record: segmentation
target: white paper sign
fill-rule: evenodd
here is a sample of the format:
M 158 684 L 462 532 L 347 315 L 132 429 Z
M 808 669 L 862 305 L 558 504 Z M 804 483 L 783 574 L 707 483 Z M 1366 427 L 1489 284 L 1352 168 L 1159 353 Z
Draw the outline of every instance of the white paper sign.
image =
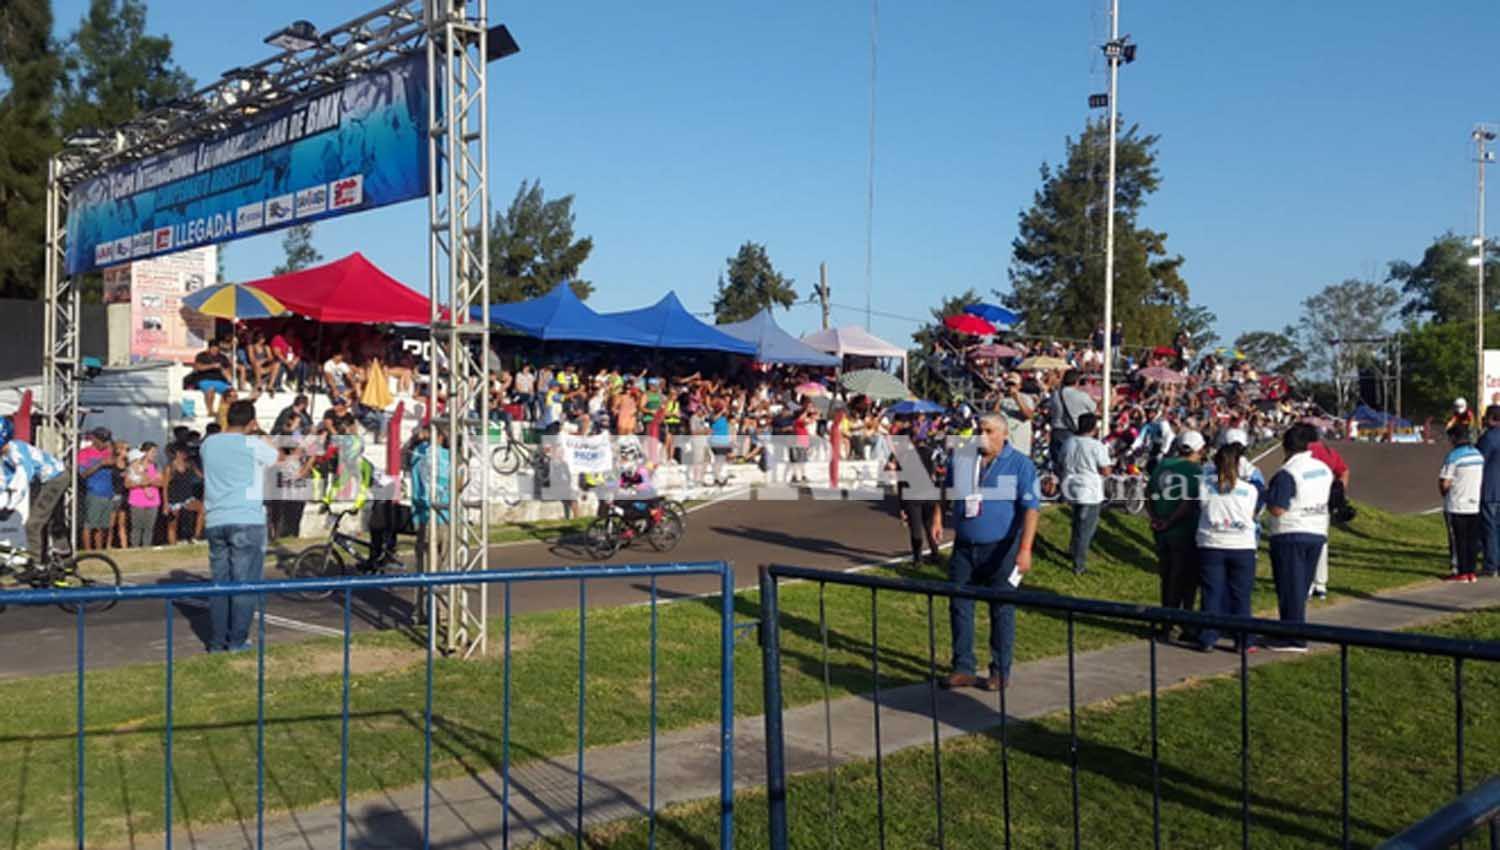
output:
M 609 434 L 584 435 L 565 435 L 561 437 L 565 462 L 573 474 L 599 474 L 608 472 L 613 468 L 614 462 Z

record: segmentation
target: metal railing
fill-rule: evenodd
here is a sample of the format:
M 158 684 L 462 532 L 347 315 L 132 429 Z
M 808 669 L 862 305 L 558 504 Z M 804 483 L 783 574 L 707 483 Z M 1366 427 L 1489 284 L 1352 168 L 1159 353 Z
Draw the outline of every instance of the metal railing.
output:
M 1461 842 L 1465 837 L 1487 826 L 1491 850 L 1500 848 L 1500 784 L 1500 775 L 1493 776 L 1379 846 L 1378 850 L 1441 850 Z
M 578 847 L 583 847 L 585 810 L 588 582 L 611 579 L 650 579 L 648 814 L 652 847 L 655 843 L 657 811 L 658 580 L 678 577 L 713 576 L 720 577 L 720 847 L 733 847 L 734 590 L 732 569 L 723 561 L 710 562 L 533 568 L 461 573 L 434 573 L 232 583 L 137 585 L 96 589 L 8 591 L 0 599 L 8 606 L 72 605 L 76 610 L 76 745 L 74 817 L 76 847 L 86 847 L 87 708 L 85 696 L 87 603 L 162 601 L 165 629 L 164 795 L 162 799 L 165 848 L 173 847 L 174 625 L 174 601 L 246 595 L 258 596 L 254 645 L 256 660 L 256 781 L 255 848 L 266 846 L 266 595 L 333 591 L 342 596 L 342 691 L 339 780 L 339 848 L 348 847 L 351 645 L 353 596 L 360 592 L 414 588 L 420 591 L 462 584 L 503 585 L 501 753 L 501 846 L 510 847 L 511 818 L 511 650 L 512 586 L 548 582 L 576 582 L 578 586 L 579 654 L 578 669 L 576 817 L 572 825 Z M 422 848 L 430 848 L 433 732 L 433 683 L 436 642 L 429 632 L 426 642 L 425 701 L 423 711 Z M 426 623 L 436 621 L 438 593 L 424 592 Z
M 879 847 L 886 847 L 886 804 L 881 723 L 879 594 L 917 595 L 927 598 L 928 656 L 927 681 L 932 724 L 932 760 L 937 846 L 945 846 L 943 768 L 939 710 L 934 598 L 992 602 L 1061 615 L 1067 626 L 1068 768 L 1071 787 L 1071 847 L 1081 847 L 1079 756 L 1075 623 L 1080 617 L 1150 625 L 1207 628 L 1238 638 L 1240 844 L 1251 847 L 1250 721 L 1248 635 L 1337 645 L 1340 676 L 1340 847 L 1350 848 L 1350 647 L 1357 647 L 1453 659 L 1455 794 L 1465 795 L 1464 664 L 1467 660 L 1500 661 L 1500 642 L 1440 638 L 1427 635 L 1237 617 L 1031 592 L 960 586 L 946 582 L 890 578 L 779 565 L 761 568 L 760 577 L 769 831 L 771 850 L 789 848 L 786 744 L 784 739 L 778 583 L 783 580 L 812 582 L 820 587 L 819 630 L 822 646 L 825 718 L 829 701 L 829 630 L 821 593 L 829 584 L 870 590 L 870 672 L 873 680 L 875 805 Z M 1158 643 L 1148 639 L 1153 847 L 1162 848 L 1162 784 L 1158 729 Z M 1012 803 L 1010 755 L 1006 687 L 997 692 L 1003 847 L 1012 848 Z M 825 724 L 825 758 L 830 806 L 837 805 L 831 721 Z M 1500 789 L 1491 789 L 1484 798 L 1485 806 L 1500 806 Z M 1398 847 L 1438 847 L 1433 842 Z M 838 820 L 836 812 L 829 811 L 829 822 Z

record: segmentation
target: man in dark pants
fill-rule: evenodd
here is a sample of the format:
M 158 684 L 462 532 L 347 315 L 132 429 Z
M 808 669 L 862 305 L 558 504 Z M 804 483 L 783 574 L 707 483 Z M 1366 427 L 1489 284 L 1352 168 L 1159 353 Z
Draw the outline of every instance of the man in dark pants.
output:
M 1484 461 L 1480 498 L 1480 519 L 1483 537 L 1484 570 L 1489 577 L 1500 576 L 1500 405 L 1491 405 L 1486 408 L 1484 419 L 1485 431 L 1474 446 L 1483 457 Z
M 952 524 L 957 536 L 949 563 L 949 579 L 958 586 L 997 589 L 1017 586 L 1020 577 L 1030 570 L 1039 510 L 1037 473 L 1033 462 L 1008 444 L 1008 426 L 1002 414 L 988 414 L 982 417 L 976 446 L 954 454 L 945 481 L 953 508 Z M 978 679 L 973 649 L 974 629 L 974 600 L 951 598 L 949 604 L 953 648 L 952 673 L 941 682 L 945 688 L 978 686 L 991 691 L 1001 690 L 1009 676 L 1015 636 L 1015 606 L 990 602 L 990 673 L 985 679 Z
M 1447 433 L 1453 448 L 1445 458 L 1439 473 L 1439 489 L 1443 499 L 1444 514 L 1448 532 L 1452 572 L 1445 580 L 1461 582 L 1474 582 L 1481 537 L 1479 511 L 1483 472 L 1485 466 L 1483 456 L 1471 444 L 1469 429 L 1464 424 L 1454 424 Z
M 1329 524 L 1328 504 L 1334 478 L 1332 469 L 1312 456 L 1309 447 L 1317 438 L 1317 431 L 1310 425 L 1300 424 L 1289 429 L 1283 437 L 1284 465 L 1270 480 L 1266 500 L 1270 516 L 1270 551 L 1280 619 L 1286 622 L 1305 623 L 1306 602 L 1322 548 L 1326 544 Z M 1272 641 L 1268 647 L 1275 651 L 1307 652 L 1305 640 Z
M 1154 535 L 1160 577 L 1162 607 L 1193 610 L 1199 582 L 1198 552 L 1195 540 L 1199 517 L 1199 505 L 1204 439 L 1197 431 L 1186 431 L 1177 438 L 1168 457 L 1158 464 L 1148 482 L 1148 510 Z M 1159 626 L 1154 637 L 1160 640 L 1170 639 L 1171 626 Z M 1184 628 L 1182 638 L 1186 640 L 1197 637 Z

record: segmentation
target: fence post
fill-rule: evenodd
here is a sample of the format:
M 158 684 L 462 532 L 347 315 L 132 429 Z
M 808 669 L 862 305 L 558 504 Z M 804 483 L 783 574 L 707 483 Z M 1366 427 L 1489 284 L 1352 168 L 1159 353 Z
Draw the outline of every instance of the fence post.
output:
M 734 759 L 735 685 L 734 676 L 735 630 L 735 591 L 733 570 L 727 562 L 721 562 L 721 693 L 721 793 L 720 844 L 721 850 L 732 850 L 734 842 Z
M 761 600 L 762 650 L 764 693 L 767 786 L 769 813 L 769 845 L 772 850 L 784 850 L 788 847 L 781 683 L 780 672 L 781 664 L 779 642 L 779 609 L 776 580 L 763 565 L 759 573 Z

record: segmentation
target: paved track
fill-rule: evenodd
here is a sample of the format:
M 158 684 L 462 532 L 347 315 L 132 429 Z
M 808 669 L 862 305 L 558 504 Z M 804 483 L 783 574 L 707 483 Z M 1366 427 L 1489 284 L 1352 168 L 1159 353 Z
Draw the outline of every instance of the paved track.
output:
M 905 531 L 883 502 L 815 500 L 805 491 L 797 501 L 733 500 L 707 505 L 689 515 L 687 536 L 671 554 L 656 553 L 646 543 L 620 552 L 611 563 L 729 560 L 739 588 L 755 585 L 758 565 L 775 562 L 838 570 L 899 556 L 905 549 Z M 55 608 L 11 608 L 0 614 L 0 646 L 23 650 L 0 653 L 0 679 L 73 671 L 76 663 L 75 618 Z M 135 602 L 88 617 L 85 651 L 88 669 L 163 659 L 167 643 L 165 602 Z M 268 607 L 268 641 L 294 640 L 310 634 L 338 635 L 343 622 L 340 601 L 306 602 L 273 597 Z M 493 547 L 490 567 L 498 569 L 574 564 L 591 560 L 573 539 Z M 412 606 L 410 592 L 360 594 L 352 604 L 357 629 L 392 627 L 406 621 Z M 514 586 L 512 605 L 516 613 L 577 607 L 577 582 L 545 582 Z M 200 653 L 208 630 L 207 610 L 200 603 L 174 605 L 174 650 L 179 655 Z M 636 580 L 595 580 L 588 585 L 591 608 L 647 601 L 649 584 Z M 687 578 L 660 582 L 661 597 L 716 591 L 717 578 Z M 136 581 L 182 582 L 204 580 L 201 573 L 180 572 Z M 490 614 L 500 611 L 500 588 L 491 589 Z M 268 564 L 268 576 L 278 572 Z

